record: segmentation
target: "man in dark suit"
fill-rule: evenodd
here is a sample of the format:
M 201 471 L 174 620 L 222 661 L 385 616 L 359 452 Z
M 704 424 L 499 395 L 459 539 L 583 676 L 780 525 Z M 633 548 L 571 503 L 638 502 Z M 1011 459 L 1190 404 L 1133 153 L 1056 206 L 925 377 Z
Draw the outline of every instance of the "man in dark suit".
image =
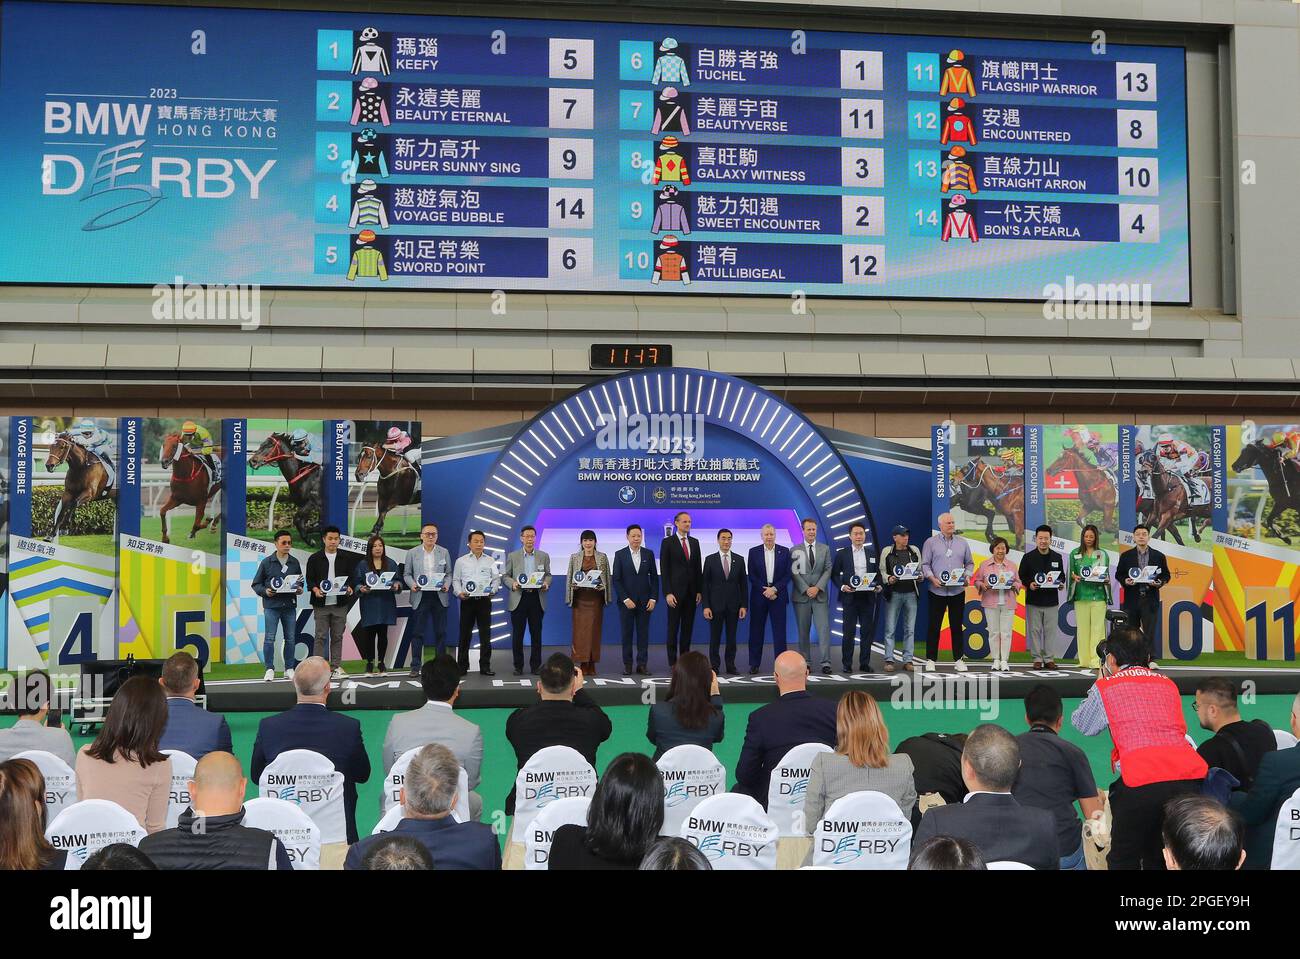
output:
M 851 672 L 855 639 L 858 627 L 861 626 L 861 649 L 859 657 L 859 668 L 864 671 L 870 671 L 871 648 L 877 616 L 879 597 L 883 589 L 879 573 L 876 554 L 865 544 L 866 530 L 862 523 L 854 523 L 850 528 L 850 545 L 838 551 L 832 569 L 832 582 L 841 605 L 843 622 L 842 647 L 842 665 L 844 672 Z
M 730 529 L 719 530 L 717 538 L 720 551 L 710 556 L 704 561 L 702 595 L 703 615 L 710 623 L 710 660 L 715 673 L 720 670 L 721 661 L 719 655 L 722 632 L 726 630 L 726 672 L 731 675 L 736 673 L 735 659 L 736 653 L 738 621 L 746 616 L 747 608 L 745 592 L 746 573 L 744 559 L 731 551 L 733 535 Z
M 948 836 L 970 840 L 979 848 L 986 862 L 1013 861 L 1041 870 L 1059 869 L 1060 853 L 1054 818 L 1049 810 L 1021 805 L 1010 793 L 1020 769 L 1019 743 L 1010 732 L 995 724 L 981 724 L 968 736 L 961 760 L 963 779 L 970 792 L 963 803 L 932 807 L 922 817 L 913 839 L 914 848 L 933 836 Z
M 584 677 L 569 657 L 561 653 L 554 653 L 543 665 L 537 684 L 540 702 L 517 709 L 507 718 L 506 735 L 516 753 L 518 769 L 522 768 L 535 753 L 548 746 L 561 745 L 576 749 L 595 769 L 598 746 L 611 736 L 612 725 L 608 717 L 583 688 Z M 513 815 L 515 806 L 515 791 L 513 785 L 506 802 L 506 815 Z
M 760 670 L 766 623 L 770 617 L 772 625 L 774 657 L 786 650 L 786 610 L 789 603 L 789 587 L 791 580 L 791 553 L 788 547 L 777 544 L 775 527 L 769 523 L 761 528 L 762 543 L 748 551 L 748 574 L 750 593 L 749 604 L 751 611 L 749 631 L 749 651 L 750 675 Z
M 1229 807 L 1238 814 L 1246 828 L 1246 869 L 1270 869 L 1276 825 L 1282 804 L 1300 788 L 1300 745 L 1268 752 L 1261 760 L 1251 788 L 1248 792 L 1233 792 L 1229 798 Z M 1300 738 L 1300 694 L 1293 702 L 1289 725 L 1293 734 Z M 1292 823 L 1290 829 L 1300 830 L 1300 823 Z
M 702 559 L 699 541 L 690 535 L 691 519 L 689 513 L 679 511 L 674 520 L 676 532 L 662 540 L 659 558 L 659 569 L 667 606 L 667 654 L 670 667 L 675 664 L 678 654 L 689 650 L 695 620 L 696 608 L 701 599 L 702 585 Z
M 740 756 L 736 768 L 736 784 L 733 791 L 752 796 L 766 809 L 771 773 L 791 748 L 805 743 L 818 742 L 834 747 L 837 741 L 837 705 L 835 700 L 812 697 L 806 690 L 808 667 L 806 660 L 796 651 L 788 650 L 776 658 L 773 671 L 780 698 L 757 709 L 750 715 Z
M 180 750 L 198 760 L 210 752 L 232 752 L 231 735 L 227 721 L 223 715 L 209 712 L 196 704 L 194 698 L 200 686 L 199 665 L 190 652 L 178 651 L 166 661 L 159 681 L 167 697 L 168 720 L 159 744 L 160 749 Z
M 344 777 L 344 799 L 347 839 L 349 843 L 357 843 L 356 813 L 357 785 L 369 780 L 371 768 L 358 720 L 342 713 L 328 711 L 326 704 L 331 687 L 329 662 L 322 657 L 312 656 L 300 663 L 295 672 L 294 682 L 297 692 L 297 705 L 286 711 L 263 719 L 259 724 L 252 755 L 251 772 L 254 781 L 259 781 L 265 768 L 283 752 L 294 749 L 309 749 L 324 755 Z
M 1144 524 L 1138 524 L 1133 531 L 1134 547 L 1121 553 L 1116 564 L 1115 578 L 1124 586 L 1121 607 L 1128 615 L 1130 624 L 1140 627 L 1150 643 L 1155 643 L 1160 606 L 1160 588 L 1171 580 L 1172 576 L 1166 557 L 1162 552 L 1150 545 L 1150 529 Z M 1149 566 L 1157 568 L 1151 583 L 1139 582 L 1144 568 Z
M 427 848 L 432 856 L 435 869 L 474 870 L 498 870 L 501 866 L 500 846 L 490 826 L 476 822 L 458 823 L 451 814 L 457 798 L 459 763 L 455 754 L 445 746 L 431 743 L 416 754 L 407 770 L 401 790 L 402 818 L 392 832 L 413 837 Z M 367 851 L 387 833 L 365 837 L 349 849 L 344 865 L 345 870 L 362 869 Z
M 631 675 L 633 668 L 633 634 L 636 633 L 635 654 L 635 672 L 640 675 L 648 675 L 649 616 L 655 607 L 659 589 L 659 578 L 652 550 L 642 548 L 644 534 L 641 525 L 633 524 L 626 528 L 628 546 L 618 550 L 614 555 L 611 581 L 620 617 L 624 667 L 623 675 Z

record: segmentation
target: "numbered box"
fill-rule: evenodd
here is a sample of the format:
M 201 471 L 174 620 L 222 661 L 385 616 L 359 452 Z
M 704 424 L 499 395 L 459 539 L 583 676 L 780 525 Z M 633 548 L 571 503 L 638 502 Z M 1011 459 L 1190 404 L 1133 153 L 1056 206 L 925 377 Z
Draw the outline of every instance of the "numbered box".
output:
M 350 72 L 353 58 L 353 35 L 351 31 L 335 30 L 317 30 L 317 58 L 316 69 L 322 71 L 339 71 Z
M 637 229 L 648 230 L 653 222 L 654 205 L 652 193 L 635 189 L 623 189 L 619 195 L 619 228 L 624 229 Z
M 649 241 L 621 241 L 619 248 L 619 278 L 625 280 L 637 280 L 648 281 L 652 279 L 656 248 L 653 240 Z
M 100 619 L 106 606 L 98 597 L 87 595 L 53 595 L 49 602 L 48 628 L 45 638 L 48 644 L 47 655 L 51 669 L 94 661 L 101 658 L 112 658 L 115 651 L 115 637 Z
M 318 80 L 316 86 L 316 117 L 317 121 L 349 123 L 352 107 L 352 88 L 350 83 L 346 81 Z
M 883 283 L 885 279 L 884 268 L 884 245 L 843 244 L 841 248 L 842 280 L 843 284 L 860 285 L 871 285 Z
M 589 188 L 548 188 L 548 229 L 592 229 L 594 222 L 593 204 L 594 200 L 594 190 Z
M 654 43 L 646 41 L 621 40 L 619 46 L 619 79 L 649 82 L 652 76 L 655 58 Z
M 1122 157 L 1117 157 L 1118 171 L 1118 191 L 1120 195 L 1147 196 L 1159 196 L 1158 158 L 1152 157 Z
M 877 148 L 843 147 L 841 151 L 841 185 L 868 188 L 884 188 L 884 149 Z
M 352 182 L 345 178 L 351 162 L 351 139 L 347 131 L 337 133 L 317 133 L 315 143 L 316 168 L 321 171 L 337 174 L 336 183 Z
M 840 136 L 847 138 L 883 139 L 884 134 L 884 103 L 882 99 L 847 98 L 840 100 Z
M 590 80 L 594 78 L 594 39 L 579 39 L 549 38 L 549 77 L 554 78 Z
M 942 172 L 940 157 L 936 150 L 908 150 L 908 188 L 931 189 L 940 186 Z
M 1154 204 L 1134 204 L 1120 203 L 1118 207 L 1120 241 L 1134 243 L 1159 243 L 1160 237 L 1159 206 Z
M 184 594 L 180 595 L 165 595 L 159 598 L 160 617 L 158 621 L 169 634 L 158 638 L 158 644 L 161 648 L 154 650 L 157 656 L 164 658 L 178 651 L 189 651 L 198 662 L 202 671 L 210 657 L 209 637 L 211 631 L 209 621 L 210 597 L 203 594 Z
M 940 139 L 941 129 L 939 114 L 939 105 L 934 101 L 909 100 L 907 104 L 907 125 L 910 139 L 932 140 L 936 142 Z
M 883 57 L 881 51 L 852 50 L 841 50 L 840 55 L 840 85 L 843 89 L 856 90 L 883 90 Z
M 647 140 L 642 141 L 619 141 L 619 176 L 621 180 L 638 182 L 649 185 L 653 176 L 654 160 L 653 142 Z
M 639 130 L 648 132 L 653 125 L 654 111 L 654 91 L 648 89 L 643 91 L 619 90 L 619 128 L 623 130 Z
M 552 179 L 573 179 L 588 180 L 593 178 L 593 143 L 591 139 L 571 138 L 549 138 L 548 143 L 548 176 Z
M 941 234 L 941 214 L 940 201 L 930 202 L 915 202 L 909 207 L 907 219 L 908 229 L 908 235 L 916 237 L 938 238 Z
M 885 234 L 885 198 L 881 196 L 853 195 L 841 196 L 841 234 L 847 236 L 880 236 Z
M 1117 146 L 1121 149 L 1129 149 L 1133 148 L 1152 149 L 1158 148 L 1158 134 L 1157 113 L 1153 110 L 1134 110 L 1120 109 L 1116 111 L 1117 131 Z
M 907 91 L 912 92 L 937 93 L 940 86 L 942 71 L 940 55 L 928 52 L 907 52 Z
M 548 276 L 553 279 L 590 279 L 594 274 L 594 240 L 589 237 L 553 237 L 548 239 Z
M 342 225 L 347 223 L 350 218 L 351 186 L 335 180 L 316 183 L 314 187 L 314 217 L 316 222 Z
M 1284 662 L 1295 660 L 1295 610 L 1287 588 L 1279 586 L 1248 586 L 1244 588 L 1245 628 L 1243 634 L 1244 653 L 1247 660 Z
M 594 113 L 593 104 L 593 91 L 589 89 L 569 88 L 549 88 L 549 127 L 561 129 L 592 129 Z
M 338 234 L 317 234 L 314 241 L 313 272 L 320 275 L 347 275 L 351 253 L 351 238 L 349 234 L 340 233 Z
M 1154 63 L 1118 62 L 1114 65 L 1116 69 L 1116 99 L 1130 101 L 1144 101 L 1153 102 L 1157 100 L 1157 68 Z

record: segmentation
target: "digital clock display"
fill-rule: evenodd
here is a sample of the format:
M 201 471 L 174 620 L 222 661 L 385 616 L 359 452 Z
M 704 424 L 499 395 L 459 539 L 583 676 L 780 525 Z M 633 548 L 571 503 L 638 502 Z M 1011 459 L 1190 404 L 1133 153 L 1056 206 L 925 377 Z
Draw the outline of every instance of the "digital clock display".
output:
M 590 353 L 590 369 L 597 370 L 637 369 L 655 367 L 666 367 L 672 365 L 672 346 L 668 344 L 593 344 Z

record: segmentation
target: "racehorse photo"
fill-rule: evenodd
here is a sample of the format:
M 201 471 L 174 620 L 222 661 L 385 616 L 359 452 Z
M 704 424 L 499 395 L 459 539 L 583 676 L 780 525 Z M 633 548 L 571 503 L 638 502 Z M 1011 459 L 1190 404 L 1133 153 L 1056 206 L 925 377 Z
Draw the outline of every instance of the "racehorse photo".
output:
M 1279 450 L 1269 446 L 1265 440 L 1261 439 L 1243 446 L 1240 454 L 1231 467 L 1234 472 L 1239 474 L 1253 468 L 1258 468 L 1265 478 L 1272 506 L 1262 523 L 1265 530 L 1286 545 L 1291 545 L 1292 539 L 1281 532 L 1276 524 L 1286 510 L 1297 510 L 1296 516 L 1300 516 L 1300 469 L 1293 460 L 1283 460 Z
M 419 503 L 418 488 L 419 471 L 402 454 L 385 448 L 377 442 L 363 447 L 358 458 L 355 476 L 357 482 L 364 483 L 373 471 L 377 473 L 377 517 L 369 535 L 379 534 L 383 529 L 386 515 L 394 508 Z
M 950 485 L 950 506 L 984 518 L 986 526 L 985 537 L 990 544 L 996 537 L 993 524 L 995 515 L 1000 514 L 1006 520 L 1010 540 L 1014 548 L 1019 548 L 1024 530 L 1024 482 L 1021 476 L 1005 479 L 979 457 L 973 457 L 959 470 L 955 483 Z
M 278 467 L 287 485 L 293 507 L 293 523 L 304 543 L 309 546 L 318 545 L 322 496 L 320 464 L 300 459 L 293 453 L 289 436 L 282 432 L 272 432 L 248 459 L 248 466 L 254 471 L 270 464 Z
M 1049 478 L 1065 472 L 1073 472 L 1077 486 L 1080 509 L 1076 522 L 1081 530 L 1088 522 L 1088 517 L 1095 512 L 1101 512 L 1101 529 L 1117 530 L 1118 489 L 1110 472 L 1092 464 L 1075 447 L 1065 447 L 1045 472 Z
M 1179 546 L 1185 545 L 1177 525 L 1184 519 L 1188 520 L 1191 534 L 1195 542 L 1201 542 L 1201 532 L 1213 523 L 1212 506 L 1210 502 L 1190 507 L 1187 488 L 1174 472 L 1166 467 L 1159 456 L 1153 459 L 1150 479 L 1152 494 L 1151 506 L 1147 522 L 1151 526 L 1152 538 L 1165 539 L 1168 532 Z M 1205 523 L 1198 523 L 1202 518 Z
M 45 541 L 54 541 L 63 529 L 70 526 L 77 507 L 100 499 L 117 500 L 117 488 L 110 485 L 109 471 L 96 455 L 69 438 L 65 431 L 57 435 L 51 443 L 45 463 L 46 472 L 52 472 L 62 465 L 66 465 L 62 496 L 55 508 L 52 523 Z
M 220 501 L 218 494 L 224 483 L 215 482 L 204 459 L 181 444 L 180 433 L 172 433 L 164 437 L 161 448 L 160 465 L 171 472 L 168 498 L 159 510 L 163 543 L 170 543 L 167 514 L 178 506 L 194 506 L 194 521 L 188 537 L 193 540 L 202 529 L 216 529 L 220 519 Z M 215 499 L 216 509 L 210 517 L 205 518 L 207 508 Z M 215 446 L 213 456 L 220 457 L 223 450 Z

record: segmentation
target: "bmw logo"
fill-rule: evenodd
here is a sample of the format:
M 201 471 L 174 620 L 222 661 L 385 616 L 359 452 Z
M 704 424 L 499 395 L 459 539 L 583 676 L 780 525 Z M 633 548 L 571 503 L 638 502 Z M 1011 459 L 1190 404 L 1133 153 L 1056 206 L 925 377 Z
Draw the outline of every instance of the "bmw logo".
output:
M 621 487 L 618 494 L 620 502 L 624 504 L 630 504 L 636 501 L 636 490 L 634 486 L 626 485 Z
M 467 581 L 465 585 L 465 589 L 467 593 L 472 593 L 476 591 L 477 585 L 474 581 Z

